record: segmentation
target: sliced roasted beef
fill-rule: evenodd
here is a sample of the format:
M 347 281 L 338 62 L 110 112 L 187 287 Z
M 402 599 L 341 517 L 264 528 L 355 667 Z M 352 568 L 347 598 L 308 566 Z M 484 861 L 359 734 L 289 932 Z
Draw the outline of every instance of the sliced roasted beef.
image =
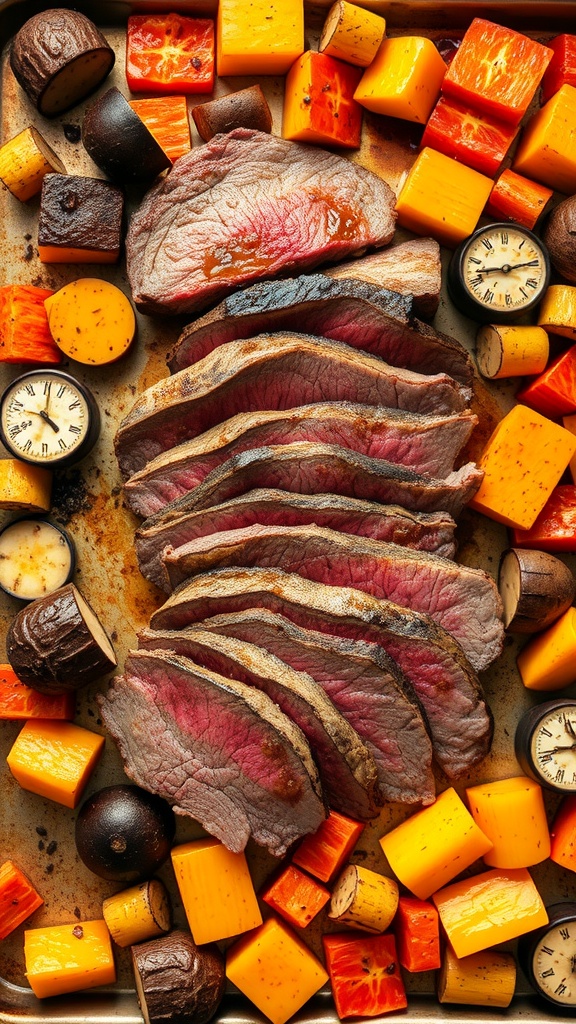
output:
M 417 803 L 427 804 L 433 802 L 435 789 L 431 765 L 433 748 L 412 690 L 395 663 L 378 644 L 342 638 L 299 627 L 285 617 L 260 607 L 202 620 L 198 628 L 264 647 L 298 672 L 308 673 L 323 687 L 332 701 L 359 734 L 371 752 L 376 763 L 381 791 L 387 800 L 410 804 Z
M 445 512 L 427 513 L 411 512 L 398 506 L 388 506 L 332 494 L 300 495 L 278 490 L 257 489 L 207 509 L 175 516 L 158 514 L 145 521 L 135 534 L 136 551 L 142 574 L 160 587 L 165 586 L 166 578 L 161 556 L 167 546 L 178 547 L 195 538 L 252 525 L 301 525 L 314 524 L 339 530 L 343 532 L 404 545 L 420 550 L 431 551 L 452 559 L 455 553 L 454 520 Z
M 317 772 L 305 735 L 265 693 L 197 666 L 188 659 L 166 651 L 132 651 L 126 662 L 123 676 L 118 676 L 99 702 L 104 723 L 118 745 L 127 775 L 137 784 L 167 799 L 178 813 L 191 816 L 233 852 L 243 851 L 250 836 L 276 856 L 282 856 L 295 840 L 319 827 L 326 814 Z
M 173 631 L 155 631 L 147 629 L 139 634 L 139 646 L 149 650 L 161 649 L 174 651 L 206 669 L 257 688 L 267 694 L 276 705 L 300 727 L 310 746 L 319 771 L 323 791 L 331 808 L 365 821 L 375 817 L 383 799 L 378 790 L 376 765 L 372 755 L 348 720 L 343 716 L 320 685 L 307 673 L 295 670 L 262 647 L 230 637 L 196 629 Z
M 292 333 L 281 333 L 231 342 L 215 350 L 194 366 L 161 380 L 141 394 L 120 426 L 116 438 L 116 452 L 122 473 L 127 477 L 161 452 L 193 437 L 237 413 L 265 409 L 286 409 L 312 402 L 341 400 L 403 409 L 419 413 L 448 414 L 463 411 L 470 393 L 444 374 L 427 376 L 389 366 L 376 357 L 358 352 L 339 342 Z
M 372 457 L 407 466 L 422 474 L 442 478 L 452 471 L 456 457 L 468 438 L 478 419 L 470 413 L 461 413 L 450 416 L 432 416 L 409 413 L 400 410 L 341 402 L 310 405 L 287 410 L 240 413 L 191 440 L 160 454 L 125 483 L 125 496 L 130 508 L 138 515 L 149 516 L 202 482 L 206 475 L 227 459 L 244 451 L 265 446 L 306 441 L 339 445 Z
M 504 637 L 501 600 L 495 583 L 484 571 L 457 564 L 436 555 L 316 526 L 293 526 L 270 527 L 257 525 L 193 540 L 176 549 L 166 548 L 163 558 L 171 586 L 175 588 L 189 577 L 213 569 L 231 566 L 252 567 L 276 567 L 318 582 L 336 586 L 354 587 L 374 596 L 429 615 L 454 636 L 474 667 L 479 670 L 487 668 L 501 651 Z
M 247 609 L 264 608 L 285 616 L 297 625 L 322 632 L 378 644 L 397 662 L 423 707 L 431 732 L 436 760 L 450 778 L 460 778 L 483 759 L 490 749 L 492 734 L 492 720 L 476 675 L 461 649 L 451 636 L 429 617 L 385 601 L 380 601 L 362 591 L 316 583 L 297 575 L 261 568 L 248 569 L 225 569 L 198 576 L 182 586 L 152 615 L 151 626 L 155 629 L 178 629 L 219 614 L 229 614 Z
M 167 358 L 172 373 L 198 361 L 218 346 L 238 338 L 248 338 L 264 332 L 291 330 L 334 339 L 379 356 L 390 364 L 429 374 L 444 372 L 464 383 L 470 383 L 474 374 L 471 360 L 463 346 L 453 339 L 438 333 L 431 327 L 410 317 L 410 303 L 407 298 L 378 286 L 352 279 L 334 280 L 319 273 L 282 281 L 260 282 L 227 298 L 214 309 L 184 328 L 175 347 Z
M 421 475 L 407 468 L 383 460 L 373 459 L 339 446 L 301 442 L 246 451 L 230 459 L 212 471 L 202 484 L 170 503 L 150 519 L 168 521 L 186 512 L 209 508 L 256 488 L 273 488 L 301 494 L 330 493 L 377 502 L 398 504 L 413 511 L 434 512 L 442 509 L 456 519 L 481 484 L 482 474 L 475 464 L 469 463 L 440 480 Z
M 183 314 L 208 306 L 238 287 L 262 278 L 311 268 L 323 262 L 341 259 L 368 246 L 380 247 L 391 240 L 395 227 L 395 196 L 383 179 L 370 171 L 324 149 L 288 141 L 274 135 L 238 128 L 194 149 L 178 160 L 168 175 L 152 187 L 131 219 L 126 241 L 127 270 L 136 306 L 146 313 Z
M 442 282 L 440 245 L 432 238 L 414 238 L 388 247 L 329 267 L 323 267 L 321 272 L 335 279 L 347 278 L 364 281 L 403 295 L 411 297 L 415 314 L 429 319 L 435 315 L 438 309 Z

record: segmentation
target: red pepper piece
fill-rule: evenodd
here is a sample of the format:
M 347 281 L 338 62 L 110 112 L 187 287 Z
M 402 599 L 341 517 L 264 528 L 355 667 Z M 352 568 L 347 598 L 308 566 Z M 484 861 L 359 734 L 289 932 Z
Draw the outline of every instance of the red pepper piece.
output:
M 564 797 L 558 808 L 551 827 L 551 848 L 550 859 L 560 866 L 576 872 L 576 794 Z
M 128 18 L 126 53 L 126 76 L 129 89 L 133 92 L 151 92 L 179 94 L 212 92 L 214 84 L 214 23 L 211 19 L 193 18 L 174 13 L 160 14 L 134 15 Z
M 330 892 L 321 884 L 292 865 L 288 866 L 261 895 L 262 899 L 292 925 L 301 928 L 305 928 L 328 902 L 330 898 Z
M 292 860 L 297 865 L 323 881 L 328 882 L 348 858 L 363 831 L 364 825 L 332 810 L 327 818 L 322 822 L 316 833 L 308 835 L 294 853 Z
M 438 969 L 441 964 L 439 932 L 439 918 L 438 911 L 432 903 L 411 897 L 400 897 L 395 923 L 397 947 L 400 964 L 408 971 L 415 972 Z
M 494 185 L 487 204 L 486 213 L 492 216 L 518 222 L 532 230 L 554 194 L 552 190 L 520 175 L 507 168 L 502 173 Z
M 74 717 L 75 697 L 73 692 L 58 694 L 45 694 L 35 690 L 23 683 L 8 664 L 1 664 L 0 669 L 0 720 L 17 720 L 35 718 L 70 720 Z
M 564 415 L 576 411 L 576 344 L 554 360 L 544 372 L 534 379 L 516 395 L 517 400 L 525 404 L 551 419 L 557 419 Z
M 533 97 L 553 54 L 552 50 L 516 31 L 481 18 L 475 18 L 468 29 L 443 81 L 442 92 L 456 100 L 470 105 L 477 110 L 514 125 L 519 124 Z
M 348 934 L 323 935 L 323 945 L 337 1013 L 340 1019 L 352 1017 L 370 1017 L 405 1008 L 408 1003 L 397 956 L 394 935 L 387 933 L 379 936 L 364 937 Z
M 576 552 L 576 486 L 565 484 L 555 488 L 532 526 L 528 530 L 512 529 L 511 534 L 511 547 L 532 548 L 552 552 Z
M 561 34 L 548 43 L 553 52 L 553 56 L 549 64 L 542 81 L 542 100 L 543 104 L 560 89 L 563 84 L 568 84 L 576 87 L 576 35 Z
M 495 176 L 518 131 L 517 127 L 503 122 L 498 122 L 486 115 L 480 115 L 469 107 L 442 96 L 437 103 L 427 123 L 421 142 L 421 148 L 428 146 L 488 176 Z
M 27 363 L 57 364 L 61 362 L 62 354 L 54 342 L 48 325 L 48 321 L 44 300 L 53 294 L 53 290 L 27 285 L 8 285 L 0 287 L 0 362 L 29 364 Z
M 0 940 L 4 938 L 29 917 L 44 901 L 25 874 L 13 862 L 8 860 L 0 866 Z

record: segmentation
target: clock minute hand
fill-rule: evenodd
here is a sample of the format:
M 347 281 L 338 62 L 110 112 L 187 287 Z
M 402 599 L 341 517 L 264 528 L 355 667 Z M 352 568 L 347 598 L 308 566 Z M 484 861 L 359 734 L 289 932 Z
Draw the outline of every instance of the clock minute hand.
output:
M 59 426 L 53 421 L 45 410 L 40 410 L 38 414 L 53 430 L 55 433 L 59 433 Z
M 562 751 L 568 750 L 572 750 L 576 749 L 576 743 L 568 745 L 561 745 L 553 747 L 551 750 L 541 751 L 542 754 L 551 754 Z

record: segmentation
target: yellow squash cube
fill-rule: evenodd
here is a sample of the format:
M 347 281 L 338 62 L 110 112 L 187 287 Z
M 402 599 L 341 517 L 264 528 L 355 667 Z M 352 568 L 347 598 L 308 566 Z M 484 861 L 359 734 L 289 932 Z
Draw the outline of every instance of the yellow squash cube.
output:
M 105 743 L 104 737 L 72 723 L 54 720 L 37 719 L 28 720 L 20 732 L 7 757 L 7 762 L 12 774 L 23 788 L 74 809 L 79 802 L 89 778 L 99 759 Z
M 421 235 L 431 235 L 444 245 L 454 247 L 474 230 L 494 184 L 490 178 L 426 146 L 419 154 L 408 174 L 396 204 L 399 225 Z
M 299 1010 L 328 980 L 328 975 L 320 962 L 310 950 L 292 931 L 286 924 L 272 917 L 254 932 L 242 938 L 227 951 L 226 974 L 229 980 L 241 990 L 273 1024 L 283 1024 Z
M 521 529 L 530 529 L 576 451 L 576 437 L 562 427 L 525 406 L 518 404 L 499 423 L 489 440 L 479 460 L 478 466 L 484 473 L 483 481 L 470 503 L 470 507 L 503 524 Z
M 426 899 L 490 849 L 493 845 L 476 824 L 463 802 L 453 788 L 449 788 L 438 796 L 435 803 L 414 814 L 380 839 L 380 845 L 394 873 L 403 884 L 420 899 Z
M 364 73 L 353 97 L 362 105 L 373 112 L 425 124 L 439 96 L 441 86 L 446 70 L 446 65 L 433 42 L 429 38 L 408 36 L 384 39 L 375 57 Z
M 116 979 L 115 968 L 110 935 L 103 919 L 27 930 L 24 934 L 24 950 L 27 979 L 35 995 L 39 998 L 58 995 L 96 986 L 114 984 Z
M 434 894 L 433 899 L 449 941 L 457 957 L 463 957 L 511 940 L 548 923 L 548 915 L 540 895 L 527 869 L 520 868 L 514 870 L 494 869 L 454 883 Z
M 236 0 L 219 0 L 217 19 L 217 69 L 220 77 L 242 75 L 283 75 L 304 51 L 304 17 L 303 0 L 253 0 L 248 4 L 240 3 Z
M 467 788 L 466 795 L 473 819 L 492 842 L 492 848 L 484 856 L 485 863 L 493 867 L 510 868 L 528 867 L 546 860 L 550 853 L 550 838 L 541 785 L 525 776 L 519 776 L 486 783 Z
M 558 91 L 532 118 L 523 133 L 516 154 L 513 165 L 515 171 L 563 193 L 571 195 L 576 191 L 576 87 L 565 84 Z
M 571 607 L 550 626 L 531 639 L 523 648 L 517 657 L 517 665 L 524 685 L 527 689 L 540 692 L 557 691 L 565 688 L 576 681 L 576 607 Z
M 208 838 L 190 842 L 174 847 L 171 854 L 173 867 L 184 908 L 194 940 L 198 944 L 221 940 L 244 932 L 261 924 L 262 918 L 244 853 L 233 853 L 216 839 Z

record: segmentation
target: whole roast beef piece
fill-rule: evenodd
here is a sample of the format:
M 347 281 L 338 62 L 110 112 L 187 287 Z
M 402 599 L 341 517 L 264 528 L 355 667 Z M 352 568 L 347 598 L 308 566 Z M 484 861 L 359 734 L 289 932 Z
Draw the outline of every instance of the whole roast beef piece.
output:
M 166 651 L 133 651 L 126 661 L 124 674 L 115 678 L 107 693 L 99 698 L 103 721 L 117 744 L 128 776 L 138 785 L 167 799 L 177 813 L 191 816 L 233 852 L 243 851 L 250 836 L 276 856 L 282 856 L 295 840 L 318 828 L 326 813 L 315 763 L 302 731 L 261 691 L 201 668 L 188 659 Z
M 315 581 L 335 586 L 353 587 L 375 596 L 429 615 L 455 638 L 476 670 L 486 669 L 502 650 L 504 636 L 501 599 L 495 583 L 484 571 L 455 563 L 435 555 L 315 526 L 301 527 L 282 527 L 252 526 L 194 540 L 176 549 L 166 548 L 162 557 L 173 589 L 189 577 L 212 569 L 233 566 L 277 567 Z
M 377 406 L 381 405 L 416 412 L 438 414 L 462 412 L 470 396 L 469 391 L 444 374 L 427 376 L 389 366 L 376 357 L 358 352 L 339 342 L 293 333 L 279 333 L 231 342 L 215 350 L 194 366 L 159 381 L 141 394 L 119 428 L 115 443 L 120 468 L 125 478 L 140 469 L 159 453 L 196 436 L 237 413 L 268 409 L 287 409 L 313 402 L 342 400 Z
M 390 241 L 395 230 L 395 194 L 379 176 L 339 156 L 314 146 L 287 141 L 273 135 L 241 128 L 219 135 L 179 159 L 167 176 L 151 188 L 132 217 L 126 239 L 127 270 L 135 303 L 143 313 L 186 314 L 214 303 L 234 289 L 259 279 L 311 268 L 323 262 L 339 260 L 368 246 L 379 247 Z
M 184 329 L 168 358 L 169 368 L 174 372 L 200 360 L 217 346 L 238 338 L 247 338 L 261 333 L 282 330 L 292 330 L 335 339 L 378 356 L 390 364 L 429 374 L 443 372 L 464 383 L 470 383 L 474 375 L 472 362 L 463 346 L 457 341 L 410 317 L 410 301 L 405 297 L 372 284 L 351 279 L 333 279 L 316 273 L 282 281 L 259 282 L 229 297 Z
M 231 614 L 248 609 L 264 608 L 284 616 L 299 626 L 321 632 L 380 645 L 398 665 L 423 707 L 432 737 L 435 759 L 449 778 L 457 778 L 467 773 L 486 756 L 490 748 L 492 733 L 492 719 L 476 674 L 453 637 L 427 616 L 375 598 L 359 590 L 316 583 L 294 574 L 263 568 L 243 569 L 236 568 L 212 571 L 185 582 L 151 617 L 153 629 L 178 629 L 220 614 Z
M 336 707 L 319 684 L 308 674 L 295 670 L 267 651 L 253 643 L 242 642 L 234 638 L 200 630 L 156 631 L 144 629 L 139 635 L 139 646 L 149 650 L 161 649 L 174 651 L 206 669 L 256 688 L 267 694 L 276 705 L 300 727 L 310 746 L 319 771 L 323 791 L 331 808 L 362 820 L 368 820 L 377 816 L 382 797 L 377 788 L 377 771 L 374 759 L 356 731 Z
M 374 757 L 381 791 L 386 800 L 409 804 L 428 804 L 434 801 L 435 787 L 432 769 L 432 745 L 418 704 L 410 687 L 395 663 L 378 644 L 342 638 L 299 627 L 285 617 L 262 608 L 254 608 L 203 620 L 198 627 L 188 627 L 186 632 L 196 628 L 264 647 L 298 672 L 305 672 L 321 685 L 335 705 L 358 733 Z
M 301 495 L 273 489 L 255 489 L 219 505 L 175 517 L 157 515 L 144 522 L 135 534 L 135 546 L 141 573 L 159 587 L 165 586 L 165 572 L 162 562 L 162 553 L 167 546 L 178 547 L 196 538 L 256 524 L 273 526 L 314 524 L 339 530 L 343 532 L 404 545 L 420 550 L 432 551 L 452 559 L 455 554 L 454 520 L 445 512 L 427 513 L 411 512 L 399 506 L 389 506 L 331 494 Z
M 339 445 L 372 457 L 407 466 L 422 474 L 442 478 L 451 472 L 458 453 L 468 439 L 478 419 L 469 412 L 440 416 L 411 413 L 390 408 L 337 402 L 317 403 L 292 409 L 241 413 L 186 442 L 159 455 L 125 482 L 125 496 L 129 507 L 138 515 L 149 516 L 203 482 L 207 474 L 229 458 L 244 451 L 265 446 L 308 441 Z
M 445 511 L 456 519 L 479 487 L 483 474 L 473 463 L 469 463 L 440 480 L 425 476 L 403 466 L 378 459 L 373 459 L 337 445 L 300 442 L 246 451 L 234 456 L 212 471 L 201 484 L 167 505 L 151 519 L 167 521 L 179 517 L 186 512 L 209 508 L 256 488 L 272 488 L 303 494 L 332 493 L 365 500 L 399 504 L 413 511 Z

